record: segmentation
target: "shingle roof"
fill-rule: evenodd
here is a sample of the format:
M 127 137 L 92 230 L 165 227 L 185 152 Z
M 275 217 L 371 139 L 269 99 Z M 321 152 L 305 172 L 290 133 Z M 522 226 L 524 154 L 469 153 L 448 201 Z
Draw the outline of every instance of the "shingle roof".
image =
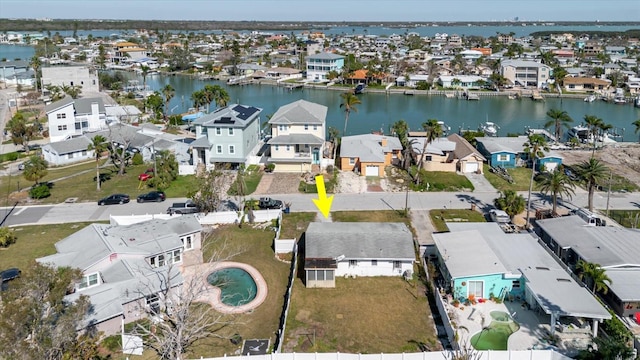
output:
M 52 103 L 45 106 L 44 111 L 47 114 L 51 112 L 62 108 L 74 103 L 74 99 L 67 95 L 62 99 Z
M 456 143 L 456 147 L 454 151 L 454 154 L 457 159 L 463 160 L 469 156 L 474 155 L 480 159 L 486 162 L 486 158 L 479 153 L 467 140 L 458 134 L 455 133 L 448 136 L 447 139 Z
M 269 121 L 269 124 L 324 124 L 325 122 L 328 108 L 326 106 L 303 100 L 299 100 L 280 107 Z
M 292 134 L 288 135 L 281 135 L 271 139 L 268 142 L 269 145 L 294 145 L 299 144 L 322 145 L 324 142 L 324 140 L 314 135 L 310 134 Z
M 511 153 L 516 154 L 524 152 L 524 145 L 528 140 L 528 136 L 520 136 L 516 137 L 477 137 L 476 140 L 484 146 L 487 151 L 491 154 L 503 152 L 507 152 Z
M 384 162 L 385 158 L 385 153 L 391 152 L 395 150 L 402 150 L 402 145 L 397 137 L 372 134 L 362 134 L 364 135 L 347 136 L 342 139 L 340 155 L 342 157 L 357 157 L 363 162 Z M 382 147 L 381 142 L 384 137 L 387 141 L 387 146 Z
M 312 59 L 329 60 L 335 60 L 344 58 L 344 56 L 335 54 L 333 53 L 324 52 L 318 54 L 310 55 L 309 54 L 308 59 Z
M 59 142 L 55 142 L 48 144 L 44 145 L 43 148 L 48 148 L 58 155 L 62 155 L 76 152 L 86 150 L 91 143 L 91 142 L 87 137 L 83 136 L 73 138 Z
M 98 110 L 100 114 L 106 114 L 106 112 L 102 98 L 96 97 L 94 98 L 80 98 L 74 100 L 74 106 L 76 115 L 88 114 L 92 114 L 92 105 L 97 102 L 98 106 Z

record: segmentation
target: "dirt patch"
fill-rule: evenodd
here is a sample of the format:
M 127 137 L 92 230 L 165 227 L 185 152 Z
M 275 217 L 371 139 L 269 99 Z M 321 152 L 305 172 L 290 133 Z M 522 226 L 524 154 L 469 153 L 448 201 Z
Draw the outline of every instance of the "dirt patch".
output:
M 595 157 L 602 162 L 617 175 L 623 177 L 637 185 L 640 186 L 640 144 L 632 143 L 618 143 L 613 145 L 609 145 L 595 152 Z M 574 165 L 588 160 L 592 155 L 592 151 L 588 150 L 565 150 L 559 151 L 554 151 L 563 157 L 563 163 L 569 165 Z
M 340 171 L 338 174 L 338 183 L 335 192 L 338 193 L 362 193 L 366 192 L 367 186 L 365 178 L 360 176 L 352 171 Z
M 278 194 L 293 194 L 298 193 L 299 186 L 302 179 L 300 174 L 294 173 L 273 173 L 269 174 L 264 174 L 259 185 L 253 195 Z

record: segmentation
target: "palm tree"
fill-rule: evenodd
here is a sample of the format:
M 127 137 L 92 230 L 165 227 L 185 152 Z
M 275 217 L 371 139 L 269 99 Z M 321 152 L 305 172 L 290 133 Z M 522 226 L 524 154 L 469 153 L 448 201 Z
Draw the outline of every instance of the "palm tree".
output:
M 356 104 L 357 105 L 362 103 L 359 98 L 351 92 L 346 92 L 340 95 L 344 101 L 340 104 L 340 108 L 344 108 L 345 115 L 345 119 L 343 135 L 344 137 L 346 134 L 347 127 L 350 114 L 352 111 L 357 112 Z
M 101 181 L 99 167 L 99 161 L 101 157 L 102 153 L 104 153 L 108 148 L 108 144 L 107 140 L 103 135 L 97 135 L 92 139 L 92 143 L 88 145 L 87 151 L 95 151 L 96 169 L 96 190 L 99 191 L 101 190 Z
M 143 76 L 143 91 L 146 91 L 146 80 L 147 76 L 151 69 L 150 67 L 145 65 L 141 65 L 140 67 L 142 78 Z
M 569 125 L 573 120 L 566 111 L 561 110 L 557 109 L 551 109 L 545 114 L 551 119 L 543 125 L 546 127 L 554 126 L 554 135 L 557 142 L 561 142 L 562 128 L 563 127 L 569 128 Z
M 532 162 L 532 168 L 527 204 L 526 226 L 527 230 L 529 228 L 530 220 L 529 214 L 531 207 L 531 196 L 536 168 L 535 170 L 537 159 L 544 156 L 544 152 L 549 151 L 546 140 L 542 135 L 538 134 L 532 134 L 528 136 L 528 141 L 524 145 L 524 152 L 527 153 L 528 157 Z
M 44 159 L 39 156 L 33 154 L 25 164 L 25 167 L 23 173 L 24 178 L 29 181 L 34 181 L 35 185 L 37 185 L 39 180 L 45 177 L 47 174 L 48 163 Z
M 225 107 L 228 103 L 230 99 L 230 97 L 228 93 L 225 89 L 218 85 L 214 85 L 214 90 L 215 88 L 213 99 L 217 106 L 220 107 Z
M 416 173 L 416 177 L 415 179 L 417 185 L 420 179 L 419 175 L 422 168 L 426 152 L 427 146 L 435 140 L 442 136 L 443 130 L 437 119 L 429 119 L 421 125 L 425 133 L 425 138 L 421 154 L 418 163 L 418 169 Z
M 201 107 L 206 104 L 206 96 L 203 90 L 199 90 L 194 92 L 191 94 L 191 99 L 193 102 L 193 106 L 195 109 L 199 109 Z
M 332 157 L 335 161 L 336 159 L 338 142 L 339 134 L 339 130 L 334 127 L 329 127 L 328 130 L 329 137 L 329 141 L 333 144 L 333 150 Z
M 575 184 L 561 169 L 557 169 L 551 173 L 547 173 L 537 181 L 541 192 L 546 195 L 550 193 L 552 194 L 553 214 L 557 214 L 557 199 L 559 195 L 561 198 L 565 197 L 570 199 L 575 193 Z
M 586 124 L 589 129 L 590 136 L 592 137 L 593 145 L 593 150 L 592 157 L 595 156 L 595 152 L 597 136 L 601 125 L 603 123 L 602 119 L 597 117 L 598 116 L 590 115 L 585 115 L 584 120 Z
M 409 126 L 405 120 L 398 120 L 392 125 L 391 129 L 393 133 L 399 140 L 401 144 L 402 148 L 402 169 L 408 170 L 410 166 L 411 160 L 411 156 L 413 152 L 413 145 L 414 141 L 409 142 L 408 138 Z
M 516 191 L 510 190 L 505 190 L 500 192 L 500 196 L 494 200 L 494 205 L 499 209 L 504 211 L 513 219 L 514 216 L 524 211 L 525 207 L 525 201 L 522 195 L 518 195 Z
M 599 264 L 587 262 L 583 260 L 579 260 L 576 266 L 576 270 L 578 271 L 580 280 L 583 280 L 584 276 L 590 280 L 592 286 L 592 290 L 594 293 L 602 291 L 605 295 L 608 291 L 608 287 L 612 282 L 610 278 L 606 274 L 606 270 L 602 268 Z
M 164 97 L 164 107 L 165 109 L 164 114 L 164 118 L 165 122 L 167 121 L 168 113 L 168 108 L 170 101 L 175 95 L 175 90 L 170 84 L 166 84 L 162 90 L 162 93 Z
M 635 121 L 631 124 L 635 126 L 635 133 L 637 134 L 640 130 L 640 119 L 639 119 Z M 639 141 L 640 143 L 640 138 Z
M 40 82 L 40 75 L 41 61 L 40 61 L 38 56 L 33 56 L 30 61 L 29 65 L 33 68 L 35 75 L 35 90 L 37 93 L 39 88 Z
M 582 162 L 576 166 L 576 171 L 581 180 L 587 188 L 588 192 L 588 209 L 593 212 L 593 196 L 596 188 L 599 183 L 602 183 L 608 174 L 608 168 L 598 160 L 592 157 L 587 161 Z

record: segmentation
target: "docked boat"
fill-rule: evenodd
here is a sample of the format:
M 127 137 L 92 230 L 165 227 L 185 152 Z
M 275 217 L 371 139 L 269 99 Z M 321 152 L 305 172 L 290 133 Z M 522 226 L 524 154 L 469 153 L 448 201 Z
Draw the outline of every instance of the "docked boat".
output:
M 625 104 L 627 102 L 626 98 L 617 96 L 613 99 L 614 104 Z
M 444 121 L 437 121 L 438 125 L 439 124 L 442 131 L 442 136 L 448 136 L 449 133 L 451 129 L 449 126 L 444 123 Z
M 354 90 L 354 94 L 362 94 L 364 91 L 366 87 L 366 84 L 362 83 L 358 83 Z
M 572 127 L 572 128 L 568 130 L 567 135 L 569 139 L 573 138 L 577 138 L 579 141 L 583 143 L 590 142 L 591 136 L 590 129 L 587 127 L 583 125 L 577 125 Z
M 493 137 L 497 136 L 497 133 L 499 129 L 498 125 L 492 122 L 486 121 L 485 123 L 480 126 L 480 131 L 484 132 L 485 136 Z
M 585 98 L 584 97 L 584 102 L 590 102 L 588 103 L 594 102 L 597 98 L 598 97 L 594 94 L 592 94 L 590 95 Z
M 640 108 L 640 96 L 636 97 L 636 98 L 634 102 L 634 106 Z

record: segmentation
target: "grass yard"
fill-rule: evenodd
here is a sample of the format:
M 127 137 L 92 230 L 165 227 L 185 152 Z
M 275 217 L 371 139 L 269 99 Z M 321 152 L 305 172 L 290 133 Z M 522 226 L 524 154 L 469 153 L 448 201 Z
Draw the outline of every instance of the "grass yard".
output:
M 531 176 L 531 169 L 522 167 L 519 167 L 507 169 L 514 181 L 513 185 L 501 177 L 489 171 L 489 166 L 484 163 L 484 176 L 497 190 L 502 191 L 506 190 L 521 191 L 527 191 L 529 188 Z M 534 190 L 538 189 L 537 185 L 534 181 Z
M 54 245 L 56 242 L 76 232 L 90 224 L 95 222 L 88 222 L 86 223 L 74 223 L 51 225 L 27 226 L 21 226 L 13 228 L 17 237 L 17 242 L 11 245 L 7 248 L 0 248 L 0 269 L 15 267 L 19 268 L 23 270 L 28 269 L 35 259 L 41 257 L 56 253 Z
M 228 340 L 230 336 L 237 333 L 244 339 L 265 339 L 270 338 L 273 345 L 278 327 L 283 305 L 283 300 L 290 271 L 290 264 L 278 260 L 274 255 L 272 247 L 274 235 L 273 231 L 244 225 L 241 229 L 235 225 L 228 225 L 217 228 L 204 242 L 204 258 L 209 260 L 214 252 L 219 251 L 223 253 L 223 259 L 226 254 L 242 251 L 239 255 L 234 256 L 230 260 L 249 264 L 257 269 L 265 279 L 268 289 L 268 294 L 264 303 L 250 313 L 240 315 L 237 322 L 224 328 L 218 333 L 229 337 L 225 339 L 211 338 L 199 342 L 192 352 L 187 354 L 186 358 L 198 358 L 202 356 L 222 356 L 226 354 L 233 354 L 242 344 L 234 345 Z M 230 249 L 220 251 L 222 242 L 226 242 Z
M 313 212 L 298 212 L 296 213 L 290 213 L 282 215 L 282 220 L 280 236 L 281 239 L 299 239 L 301 235 L 305 232 L 309 224 L 315 220 L 317 213 Z
M 406 281 L 399 277 L 359 277 L 355 279 L 336 278 L 336 288 L 322 288 L 306 289 L 299 277 L 295 281 L 291 301 L 291 306 L 287 321 L 283 352 L 333 352 L 338 351 L 344 353 L 394 353 L 419 351 L 418 344 L 427 344 L 432 348 L 436 348 L 436 336 L 423 286 L 417 284 L 416 280 Z
M 640 210 L 610 210 L 609 217 L 624 227 L 636 229 L 640 223 Z M 600 211 L 604 214 L 606 213 L 605 209 Z
M 380 211 L 337 211 L 331 212 L 331 217 L 334 222 L 401 222 L 409 224 L 409 218 L 405 216 L 402 211 L 386 210 Z
M 420 177 L 421 176 L 420 185 L 410 184 L 412 190 L 419 191 L 462 191 L 466 190 L 473 191 L 474 187 L 470 181 L 464 176 L 454 172 L 432 171 L 422 171 Z
M 263 173 L 257 165 L 250 165 L 245 172 L 245 179 L 244 177 L 246 187 L 244 195 L 248 195 L 254 193 L 257 187 L 261 180 Z M 228 195 L 237 195 L 237 191 L 238 183 L 236 177 L 236 181 L 232 184 L 227 192 Z
M 434 210 L 430 211 L 431 220 L 437 232 L 445 232 L 449 230 L 445 222 L 486 222 L 484 215 L 474 210 L 464 209 L 450 209 L 446 210 Z

